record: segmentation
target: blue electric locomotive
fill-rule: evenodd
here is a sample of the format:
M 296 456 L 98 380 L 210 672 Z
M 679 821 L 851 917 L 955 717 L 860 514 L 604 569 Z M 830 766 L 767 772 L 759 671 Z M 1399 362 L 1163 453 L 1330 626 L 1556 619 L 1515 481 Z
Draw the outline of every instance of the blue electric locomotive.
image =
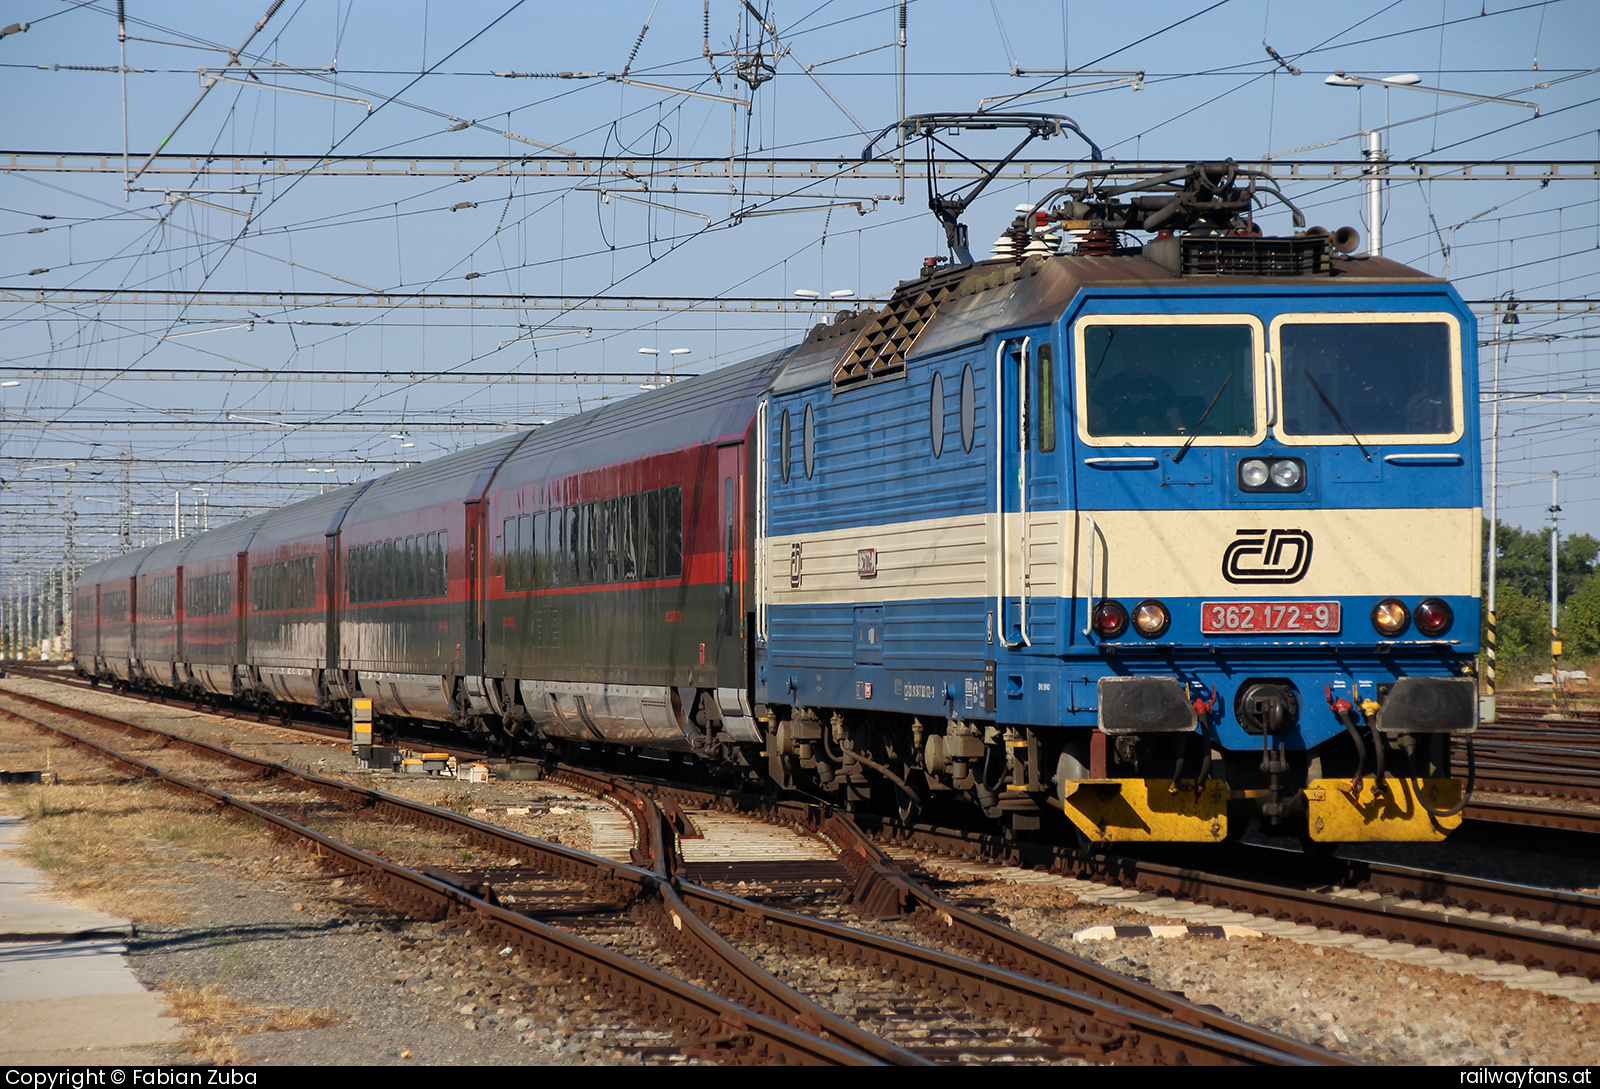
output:
M 881 310 L 817 328 L 784 364 L 760 410 L 754 701 L 771 709 L 772 776 L 849 799 L 894 796 L 903 811 L 961 797 L 1022 830 L 1062 813 L 1087 840 L 1220 841 L 1253 820 L 1318 841 L 1439 839 L 1460 822 L 1462 787 L 1450 774 L 1451 743 L 1476 727 L 1480 498 L 1473 317 L 1449 284 L 1383 258 L 1353 255 L 1355 232 L 1311 229 L 1286 238 L 1261 238 L 1249 216 L 1257 184 L 1227 165 L 1198 165 L 1182 176 L 1113 189 L 1114 169 L 1028 209 L 996 245 L 996 260 L 944 270 L 932 261 Z M 1124 230 L 1166 228 L 1142 247 L 1123 245 Z

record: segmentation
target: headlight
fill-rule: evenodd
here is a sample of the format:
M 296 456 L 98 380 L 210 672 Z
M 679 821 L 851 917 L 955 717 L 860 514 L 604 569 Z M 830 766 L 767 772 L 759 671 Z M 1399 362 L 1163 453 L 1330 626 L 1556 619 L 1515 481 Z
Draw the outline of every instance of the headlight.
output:
M 1425 599 L 1417 605 L 1415 613 L 1416 624 L 1420 631 L 1427 635 L 1434 636 L 1441 634 L 1449 627 L 1453 619 L 1453 613 L 1447 603 L 1438 599 Z
M 1240 463 L 1240 480 L 1246 487 L 1255 488 L 1263 486 L 1269 478 L 1269 467 L 1267 462 L 1257 459 L 1251 459 Z
M 1094 608 L 1092 624 L 1095 631 L 1102 639 L 1113 639 L 1123 634 L 1128 624 L 1128 611 L 1119 601 L 1106 599 L 1097 603 Z
M 1394 637 L 1402 633 L 1408 625 L 1409 615 L 1406 606 L 1401 602 L 1393 598 L 1381 601 L 1373 607 L 1372 618 L 1373 625 L 1383 636 Z
M 1304 471 L 1300 462 L 1290 459 L 1285 459 L 1272 462 L 1271 473 L 1274 484 L 1283 489 L 1292 489 L 1296 487 L 1303 481 Z
M 1136 605 L 1133 615 L 1133 625 L 1142 636 L 1149 638 L 1160 637 L 1170 625 L 1170 613 L 1166 606 L 1158 600 L 1148 599 Z

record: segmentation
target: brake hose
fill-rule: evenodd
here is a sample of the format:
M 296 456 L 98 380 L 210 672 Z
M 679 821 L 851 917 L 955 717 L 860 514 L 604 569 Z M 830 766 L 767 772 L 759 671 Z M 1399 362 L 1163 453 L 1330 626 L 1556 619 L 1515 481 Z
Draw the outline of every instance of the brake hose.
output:
M 1468 775 L 1467 783 L 1459 803 L 1448 810 L 1437 810 L 1429 804 L 1423 793 L 1419 779 L 1416 795 L 1419 803 L 1432 818 L 1437 819 L 1455 816 L 1462 812 L 1470 800 L 1475 783 L 1475 753 L 1473 739 L 1469 736 L 1467 740 L 1467 753 Z
M 1325 690 L 1329 705 L 1350 736 L 1356 748 L 1358 759 L 1356 770 L 1352 780 L 1351 794 L 1355 799 L 1359 800 L 1363 785 L 1366 756 L 1365 746 L 1352 718 L 1353 704 L 1343 699 L 1335 700 L 1331 694 L 1331 686 L 1327 686 Z M 1381 782 L 1382 755 L 1381 750 L 1378 758 Z

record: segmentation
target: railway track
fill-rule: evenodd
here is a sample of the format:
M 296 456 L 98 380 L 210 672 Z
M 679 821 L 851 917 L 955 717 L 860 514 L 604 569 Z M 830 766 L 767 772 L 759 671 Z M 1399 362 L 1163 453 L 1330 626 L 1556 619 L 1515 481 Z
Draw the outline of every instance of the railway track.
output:
M 1336 862 L 1348 868 L 1340 885 L 1338 873 L 1299 870 L 1298 856 L 1276 851 L 1269 857 L 1245 849 L 1218 856 L 1218 863 L 1234 862 L 1238 869 L 1209 872 L 1152 858 L 1081 853 L 1044 844 L 1008 844 L 960 830 L 900 827 L 887 820 L 876 828 L 882 840 L 948 856 L 995 859 L 1177 902 L 1240 913 L 1242 923 L 1273 932 L 1346 934 L 1489 963 L 1512 963 L 1567 979 L 1574 990 L 1600 979 L 1600 939 L 1591 928 L 1600 917 L 1600 899 L 1563 891 L 1506 885 L 1437 872 Z M 1293 883 L 1297 871 L 1305 881 Z
M 426 917 L 453 916 L 491 940 L 537 960 L 598 979 L 612 999 L 677 1026 L 682 1050 L 730 1061 L 920 1065 L 939 1060 L 1158 1062 L 1194 1065 L 1296 1065 L 1348 1061 L 1327 1052 L 1210 1013 L 1167 995 L 1161 1013 L 1120 1005 L 1019 972 L 877 936 L 671 879 L 679 864 L 668 812 L 619 781 L 571 770 L 563 773 L 628 807 L 640 832 L 640 866 L 621 865 L 511 833 L 494 825 L 132 723 L 7 691 L 4 703 L 20 703 L 230 764 L 292 796 L 267 805 L 185 777 L 8 706 L 8 712 L 238 813 L 261 818 L 400 905 Z M 358 849 L 281 812 L 335 824 L 363 811 L 391 822 L 443 831 L 502 860 L 495 867 L 467 874 L 403 865 Z M 893 984 L 894 1004 L 876 1006 L 873 1027 L 842 1018 L 777 980 L 717 931 L 722 928 L 753 947 L 795 949 L 812 964 L 845 962 L 864 975 Z M 619 912 L 624 907 L 664 939 L 677 973 L 637 962 L 608 947 L 625 925 Z M 859 853 L 875 877 L 858 879 L 858 896 L 905 881 Z M 570 930 L 553 923 L 558 916 L 581 921 Z M 787 973 L 805 979 L 806 964 Z

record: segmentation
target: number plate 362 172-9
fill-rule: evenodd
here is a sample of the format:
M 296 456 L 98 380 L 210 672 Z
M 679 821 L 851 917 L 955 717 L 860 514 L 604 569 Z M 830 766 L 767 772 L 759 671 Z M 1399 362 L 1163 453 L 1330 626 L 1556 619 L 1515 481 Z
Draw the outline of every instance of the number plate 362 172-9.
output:
M 1202 634 L 1233 635 L 1266 634 L 1334 634 L 1339 632 L 1341 624 L 1341 609 L 1338 601 L 1265 602 L 1203 602 L 1201 628 Z

